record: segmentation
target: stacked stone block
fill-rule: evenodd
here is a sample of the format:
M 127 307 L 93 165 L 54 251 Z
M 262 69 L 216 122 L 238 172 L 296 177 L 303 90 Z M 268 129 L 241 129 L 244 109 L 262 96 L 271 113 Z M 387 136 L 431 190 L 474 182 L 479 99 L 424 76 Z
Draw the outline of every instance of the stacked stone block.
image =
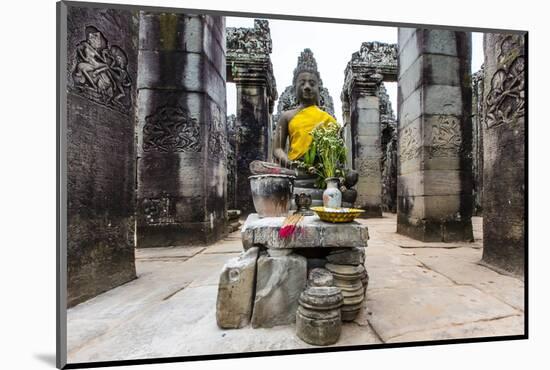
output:
M 469 241 L 473 239 L 471 219 L 472 209 L 472 161 L 471 157 L 472 143 L 471 112 L 471 37 L 470 33 L 430 29 L 409 29 L 399 28 L 399 72 L 398 83 L 399 133 L 398 156 L 399 160 L 398 179 L 398 232 L 423 241 Z
M 299 304 L 296 314 L 296 333 L 298 337 L 309 344 L 318 345 L 330 345 L 337 342 L 341 333 L 341 315 L 340 308 L 343 302 L 343 297 L 340 289 L 333 286 L 334 281 L 331 274 L 327 269 L 315 268 L 309 272 L 308 286 L 304 292 L 300 295 Z
M 138 92 L 138 122 L 137 126 L 138 148 L 137 167 L 138 191 L 137 247 L 146 247 L 210 243 L 220 238 L 225 232 L 227 174 L 226 165 L 226 122 L 225 82 L 226 78 L 225 43 L 225 22 L 223 17 L 151 12 L 141 11 L 140 18 Z
M 483 261 L 506 271 L 521 275 L 524 273 L 526 244 L 525 235 L 525 193 L 526 189 L 525 156 L 525 118 L 527 107 L 525 99 L 526 65 L 525 40 L 523 34 L 492 34 L 484 34 L 485 70 L 483 94 L 483 141 L 484 149 L 483 172 L 483 236 L 484 242 Z

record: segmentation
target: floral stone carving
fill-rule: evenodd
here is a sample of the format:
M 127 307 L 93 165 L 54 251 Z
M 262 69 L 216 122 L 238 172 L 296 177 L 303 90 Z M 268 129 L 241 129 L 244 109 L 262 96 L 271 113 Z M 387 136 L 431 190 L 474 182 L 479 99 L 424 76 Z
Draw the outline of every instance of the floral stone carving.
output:
M 146 117 L 146 123 L 143 129 L 143 152 L 201 152 L 200 135 L 200 127 L 196 119 L 190 117 L 183 108 L 163 106 L 157 110 L 154 114 Z

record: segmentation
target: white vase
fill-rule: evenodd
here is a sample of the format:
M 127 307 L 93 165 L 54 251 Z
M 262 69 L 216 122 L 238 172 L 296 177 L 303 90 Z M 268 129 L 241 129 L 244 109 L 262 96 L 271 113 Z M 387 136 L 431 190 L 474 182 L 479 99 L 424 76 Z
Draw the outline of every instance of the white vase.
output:
M 327 186 L 326 190 L 323 193 L 323 205 L 325 208 L 340 209 L 342 202 L 342 194 L 338 187 L 339 179 L 335 177 L 327 178 L 325 180 Z

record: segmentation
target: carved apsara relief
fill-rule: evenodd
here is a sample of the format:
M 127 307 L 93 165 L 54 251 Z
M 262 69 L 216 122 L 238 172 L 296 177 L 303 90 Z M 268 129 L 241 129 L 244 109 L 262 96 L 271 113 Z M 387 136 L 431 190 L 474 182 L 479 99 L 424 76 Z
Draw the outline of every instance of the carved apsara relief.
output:
M 143 152 L 201 152 L 201 133 L 200 126 L 196 119 L 191 117 L 183 108 L 164 106 L 151 115 L 146 117 L 146 123 L 143 129 Z
M 111 45 L 102 33 L 94 26 L 85 27 L 86 40 L 82 41 L 77 45 L 73 59 L 74 67 L 72 73 L 74 87 L 78 93 L 93 101 L 118 110 L 124 113 L 128 113 L 132 103 L 130 91 L 132 81 L 128 69 L 128 57 L 124 50 L 116 45 Z
M 439 115 L 437 122 L 432 123 L 432 144 L 429 151 L 430 158 L 439 157 L 454 157 L 459 155 L 462 142 L 462 137 L 460 127 L 460 122 L 457 117 L 453 116 Z
M 399 151 L 401 163 L 402 162 L 413 159 L 419 155 L 421 147 L 421 143 L 420 132 L 416 125 L 410 125 L 401 131 L 399 139 Z
M 517 56 L 509 66 L 505 65 L 494 73 L 491 79 L 490 85 L 490 89 L 486 97 L 484 109 L 486 126 L 488 128 L 503 124 L 512 124 L 525 114 L 525 79 L 524 75 L 525 65 L 525 59 L 521 56 Z
M 208 141 L 209 153 L 211 156 L 225 160 L 227 157 L 227 139 L 223 125 L 221 111 L 219 107 L 215 106 L 212 112 L 212 116 L 210 124 L 209 139 Z

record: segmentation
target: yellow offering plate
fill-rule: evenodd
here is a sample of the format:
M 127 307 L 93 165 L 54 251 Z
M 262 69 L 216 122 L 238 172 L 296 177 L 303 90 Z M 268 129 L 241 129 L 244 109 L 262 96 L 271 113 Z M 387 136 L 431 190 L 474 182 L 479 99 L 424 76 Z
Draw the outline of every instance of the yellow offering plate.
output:
M 366 211 L 361 209 L 351 208 L 345 208 L 337 209 L 327 208 L 320 206 L 315 207 L 311 207 L 310 209 L 317 213 L 320 219 L 327 222 L 336 223 L 342 223 L 351 222 L 358 216 Z

